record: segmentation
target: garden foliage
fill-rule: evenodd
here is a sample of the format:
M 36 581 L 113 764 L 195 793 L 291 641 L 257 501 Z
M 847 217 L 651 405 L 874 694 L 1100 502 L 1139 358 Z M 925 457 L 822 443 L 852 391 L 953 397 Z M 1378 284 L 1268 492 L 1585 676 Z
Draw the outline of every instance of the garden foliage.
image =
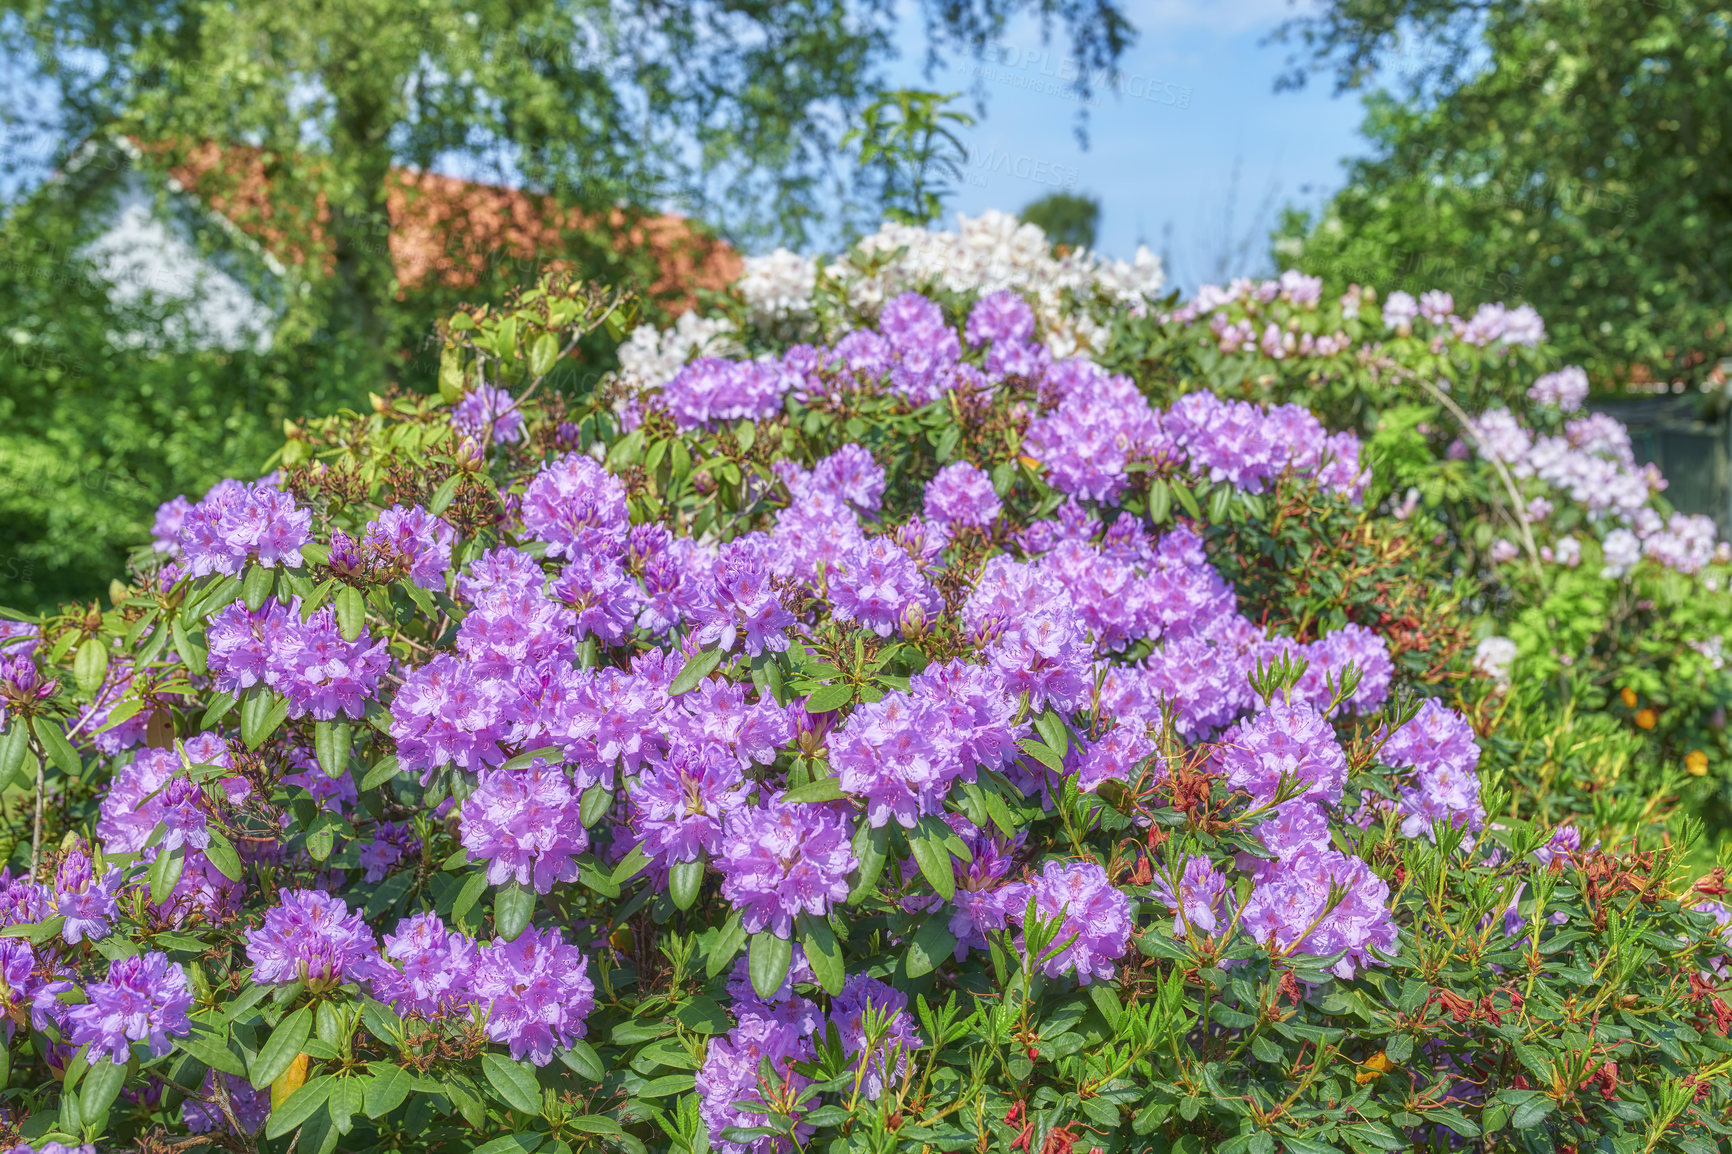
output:
M 731 298 L 668 329 L 632 332 L 616 378 L 577 394 L 549 382 L 584 334 L 623 325 L 620 295 L 556 279 L 445 323 L 439 391 L 297 424 L 271 476 L 169 503 L 114 602 L 7 626 L 0 769 L 15 784 L 0 960 L 9 1011 L 4 1123 L 26 1143 L 180 1148 L 189 1134 L 233 1150 L 1221 1150 L 1231 1154 L 1460 1148 L 1712 1151 L 1728 1133 L 1725 871 L 1687 872 L 1703 824 L 1676 811 L 1662 746 L 1598 696 L 1642 658 L 1632 633 L 1583 625 L 1584 641 L 1543 624 L 1578 578 L 1612 599 L 1674 581 L 1697 617 L 1667 624 L 1706 646 L 1722 565 L 1693 522 L 1671 518 L 1605 426 L 1571 415 L 1569 379 L 1543 375 L 1535 317 L 1355 292 L 1336 302 L 1302 276 L 1162 301 L 1157 265 L 1051 253 L 1038 229 L 994 215 L 945 234 L 892 225 L 824 267 L 785 252 L 751 263 Z M 1634 477 L 1621 504 L 1570 491 L 1568 468 Z M 1664 733 L 1690 742 L 1721 683 L 1707 676 Z

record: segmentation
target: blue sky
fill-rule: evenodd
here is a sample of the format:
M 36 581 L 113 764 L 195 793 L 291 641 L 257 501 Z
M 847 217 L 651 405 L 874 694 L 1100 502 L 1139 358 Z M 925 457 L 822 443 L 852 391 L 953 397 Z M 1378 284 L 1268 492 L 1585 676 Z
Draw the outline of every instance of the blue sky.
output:
M 1358 96 L 1332 97 L 1330 77 L 1315 78 L 1303 91 L 1276 93 L 1272 85 L 1285 60 L 1284 46 L 1259 43 L 1292 11 L 1286 0 L 1128 0 L 1125 9 L 1140 33 L 1122 63 L 1125 92 L 1100 92 L 1090 107 L 1089 148 L 1080 147 L 1075 134 L 1078 107 L 1062 37 L 1043 47 L 1035 22 L 1018 23 L 982 61 L 956 64 L 928 78 L 923 75 L 924 35 L 918 18 L 903 22 L 901 59 L 891 68 L 890 85 L 971 91 L 978 81 L 985 90 L 985 115 L 962 135 L 972 155 L 968 175 L 949 205 L 972 215 L 990 207 L 1014 211 L 1041 195 L 1062 188 L 1095 194 L 1103 206 L 1098 248 L 1125 257 L 1142 241 L 1159 253 L 1170 250 L 1172 279 L 1189 288 L 1216 275 L 1224 260 L 1227 273 L 1268 271 L 1266 236 L 1283 204 L 1315 205 L 1344 183 L 1344 159 L 1367 150 L 1358 130 L 1363 111 Z

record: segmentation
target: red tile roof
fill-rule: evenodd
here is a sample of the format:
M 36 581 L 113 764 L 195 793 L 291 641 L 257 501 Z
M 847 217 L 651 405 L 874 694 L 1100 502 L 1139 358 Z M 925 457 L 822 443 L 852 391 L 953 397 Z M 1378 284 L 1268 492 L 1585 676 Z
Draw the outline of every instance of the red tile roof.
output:
M 386 238 L 397 282 L 406 290 L 436 282 L 450 288 L 469 288 L 502 263 L 522 263 L 521 280 L 527 282 L 541 269 L 570 264 L 573 233 L 593 233 L 599 214 L 562 205 L 554 198 L 507 187 L 393 167 L 386 199 L 389 228 Z M 330 212 L 322 194 L 311 209 L 282 206 L 268 195 L 277 159 L 260 149 L 206 143 L 179 152 L 166 145 L 143 148 L 163 161 L 177 182 L 235 223 L 281 261 L 303 264 L 310 249 L 328 266 L 333 259 L 325 237 Z M 616 253 L 650 249 L 661 269 L 652 289 L 677 311 L 691 306 L 696 288 L 721 289 L 738 277 L 742 259 L 733 248 L 681 216 L 665 214 L 636 215 L 615 207 L 606 217 Z

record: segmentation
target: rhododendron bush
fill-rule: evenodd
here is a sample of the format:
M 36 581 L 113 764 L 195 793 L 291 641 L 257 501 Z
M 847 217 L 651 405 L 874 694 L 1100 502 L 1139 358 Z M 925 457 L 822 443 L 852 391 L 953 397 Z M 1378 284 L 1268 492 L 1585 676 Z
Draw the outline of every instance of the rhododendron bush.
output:
M 665 332 L 630 328 L 628 300 L 556 280 L 445 325 L 440 397 L 401 396 L 294 427 L 274 474 L 170 502 L 114 602 L 5 625 L 0 676 L 10 861 L 0 894 L 0 985 L 8 1010 L 0 1125 L 25 1148 L 572 1151 L 1221 1150 L 1234 1154 L 1429 1148 L 1713 1150 L 1725 1139 L 1731 1054 L 1724 871 L 1686 872 L 1703 827 L 1623 769 L 1640 752 L 1617 718 L 1487 665 L 1486 615 L 1509 600 L 1450 518 L 1494 494 L 1470 458 L 1448 460 L 1431 513 L 1397 491 L 1434 435 L 1341 410 L 1321 369 L 1298 404 L 1214 364 L 1191 384 L 1112 362 L 1221 352 L 1230 324 L 1172 315 L 1153 263 L 1049 252 L 1039 234 L 992 216 L 949 235 L 891 228 L 824 268 L 785 254 L 752 263 L 733 295 Z M 605 326 L 625 336 L 619 371 L 587 391 L 558 390 L 555 370 L 580 337 Z M 1462 438 L 1525 484 L 1539 476 L 1544 413 L 1523 449 L 1486 415 Z M 1292 278 L 1236 290 L 1228 308 L 1310 309 L 1314 287 Z M 1459 342 L 1516 346 L 1537 320 L 1463 321 Z M 1642 548 L 1695 530 L 1648 526 L 1652 484 L 1627 517 Z M 1637 557 L 1685 580 L 1695 552 Z

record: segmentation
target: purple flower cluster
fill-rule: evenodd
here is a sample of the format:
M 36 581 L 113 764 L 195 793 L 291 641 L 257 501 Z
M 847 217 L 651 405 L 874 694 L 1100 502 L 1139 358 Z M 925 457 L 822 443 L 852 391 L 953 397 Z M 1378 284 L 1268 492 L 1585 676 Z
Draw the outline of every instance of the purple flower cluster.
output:
M 828 804 L 789 802 L 773 795 L 759 806 L 737 808 L 726 817 L 717 864 L 723 876 L 722 893 L 741 913 L 744 926 L 751 934 L 768 930 L 784 939 L 791 936 L 793 917 L 801 912 L 821 917 L 848 895 L 848 877 L 858 864 L 851 848 L 851 833 L 843 814 Z
M 1158 875 L 1152 892 L 1167 906 L 1175 911 L 1172 933 L 1178 938 L 1189 938 L 1193 932 L 1209 935 L 1226 928 L 1231 918 L 1227 876 L 1204 855 L 1191 855 L 1179 875 L 1176 891 L 1167 878 Z
M 1363 965 L 1380 964 L 1372 951 L 1393 952 L 1398 936 L 1388 906 L 1389 888 L 1363 860 L 1325 847 L 1260 865 L 1253 871 L 1254 886 L 1239 923 L 1250 937 L 1282 956 L 1297 954 L 1336 959 L 1330 969 L 1339 977 L 1351 978 Z
M 256 613 L 237 601 L 212 616 L 208 630 L 209 665 L 219 692 L 238 693 L 260 683 L 286 696 L 290 717 L 310 716 L 323 720 L 339 717 L 361 718 L 390 662 L 385 641 L 374 641 L 365 629 L 353 642 L 342 638 L 333 609 L 324 605 L 303 619 L 298 596 L 285 605 L 271 597 Z
M 171 1052 L 173 1037 L 188 1035 L 192 1029 L 187 1015 L 194 1001 L 184 971 L 163 953 L 151 952 L 111 961 L 106 981 L 92 982 L 85 988 L 89 1001 L 69 1008 L 66 1015 L 70 1025 L 70 1038 L 74 1045 L 89 1045 L 91 1057 L 105 1056 L 119 1066 L 129 1062 L 131 1043 L 145 1043 L 150 1056 L 159 1057 Z
M 829 738 L 830 759 L 842 791 L 866 800 L 867 819 L 875 828 L 891 820 L 911 829 L 923 814 L 938 814 L 955 781 L 973 781 L 980 766 L 997 769 L 1016 754 L 1015 703 L 994 686 L 983 668 L 954 661 L 911 678 L 909 691 L 893 691 L 879 701 L 857 706 L 844 726 Z
M 266 984 L 302 982 L 315 991 L 371 977 L 376 951 L 375 937 L 358 912 L 352 914 L 343 900 L 320 891 L 302 889 L 283 892 L 280 904 L 266 912 L 261 927 L 244 931 L 254 981 Z
M 1043 580 L 1039 566 L 999 555 L 987 563 L 962 609 L 962 624 L 984 652 L 1003 692 L 1013 697 L 1028 693 L 1031 708 L 1074 706 L 1086 689 L 1092 655 L 1085 627 L 1062 586 Z
M 793 375 L 774 360 L 752 361 L 734 361 L 713 357 L 701 357 L 682 367 L 660 390 L 660 401 L 673 416 L 679 428 L 687 429 L 744 419 L 763 420 L 780 412 Z
M 392 557 L 414 583 L 428 590 L 444 591 L 451 558 L 454 530 L 447 523 L 418 506 L 393 506 L 382 511 L 367 527 L 361 544 Z
M 1464 717 L 1428 698 L 1414 717 L 1388 737 L 1381 750 L 1381 758 L 1389 766 L 1414 770 L 1412 781 L 1401 789 L 1397 806 L 1403 834 L 1408 837 L 1428 836 L 1435 822 L 1477 831 L 1486 816 L 1480 798 L 1477 765 L 1480 753 L 1472 728 Z
M 193 577 L 216 573 L 239 576 L 250 559 L 265 567 L 298 568 L 302 563 L 301 549 L 310 539 L 311 511 L 300 507 L 291 495 L 264 481 L 250 486 L 226 479 L 213 487 L 204 499 L 183 513 L 170 552 Z M 174 522 L 173 516 L 158 521 L 165 528 Z
M 935 620 L 942 605 L 935 588 L 917 564 L 893 539 L 881 536 L 862 541 L 838 561 L 828 579 L 830 600 L 835 617 L 886 637 L 906 624 Z
M 427 913 L 412 916 L 399 923 L 395 931 L 384 936 L 383 960 L 370 969 L 373 996 L 396 1007 L 402 1013 L 418 1013 L 427 1018 L 455 1012 L 472 1001 L 472 982 L 477 952 L 474 941 L 461 933 L 447 929 L 437 914 Z
M 590 457 L 577 453 L 569 453 L 544 465 L 523 494 L 521 514 L 526 532 L 547 544 L 547 556 L 577 559 L 593 552 L 612 557 L 624 552 L 630 525 L 624 485 Z
M 515 398 L 505 390 L 483 383 L 469 390 L 453 408 L 450 419 L 453 428 L 474 438 L 488 437 L 495 444 L 516 442 L 523 438 L 523 415 Z
M 948 527 L 963 526 L 985 528 L 998 518 L 1003 506 L 988 474 L 970 462 L 958 461 L 944 467 L 926 484 L 924 494 L 924 511 L 928 519 Z
M 460 841 L 473 860 L 487 862 L 487 880 L 495 886 L 513 880 L 540 893 L 549 893 L 555 883 L 577 879 L 576 856 L 588 850 L 589 839 L 579 817 L 580 799 L 563 769 L 549 766 L 539 758 L 529 768 L 483 771 L 478 788 L 462 803 Z
M 1080 984 L 1088 985 L 1094 979 L 1111 980 L 1117 961 L 1128 950 L 1132 925 L 1132 911 L 1129 899 L 1111 884 L 1104 870 L 1094 863 L 1049 861 L 1031 882 L 1014 884 L 1010 911 L 1020 922 L 1026 915 L 1028 897 L 1032 895 L 1035 913 L 1043 920 L 1061 922 L 1056 935 L 1040 958 L 1030 959 L 1050 978 L 1074 972 Z M 1019 938 L 1018 948 L 1027 953 L 1027 939 Z
M 1577 366 L 1567 366 L 1559 370 L 1539 376 L 1527 392 L 1527 396 L 1537 404 L 1553 406 L 1566 413 L 1578 411 L 1582 406 L 1589 392 L 1590 384 L 1585 370 Z
M 487 1008 L 487 1033 L 496 1041 L 506 1044 L 513 1059 L 527 1058 L 537 1066 L 548 1065 L 556 1048 L 566 1048 L 586 1034 L 586 1019 L 594 1005 L 594 989 L 582 951 L 564 941 L 558 930 L 529 928 L 512 941 L 497 940 L 477 952 L 472 987 L 476 1000 Z
M 1089 362 L 1073 361 L 1054 366 L 1046 375 L 1043 391 L 1059 398 L 1054 408 L 1030 421 L 1023 438 L 1022 453 L 1040 463 L 1050 484 L 1061 492 L 1109 504 L 1117 502 L 1129 484 L 1132 463 L 1159 463 L 1171 457 L 1171 443 L 1157 414 L 1128 377 L 1107 374 Z
M 1320 487 L 1357 501 L 1370 479 L 1369 471 L 1359 468 L 1359 441 L 1353 433 L 1328 434 L 1323 425 L 1307 410 L 1297 405 L 1279 405 L 1265 408 L 1245 402 L 1224 400 L 1209 392 L 1196 392 L 1178 399 L 1163 417 L 1163 427 L 1177 449 L 1187 456 L 1190 469 L 1216 482 L 1225 482 L 1252 493 L 1263 491 L 1274 478 L 1285 472 L 1314 477 Z

